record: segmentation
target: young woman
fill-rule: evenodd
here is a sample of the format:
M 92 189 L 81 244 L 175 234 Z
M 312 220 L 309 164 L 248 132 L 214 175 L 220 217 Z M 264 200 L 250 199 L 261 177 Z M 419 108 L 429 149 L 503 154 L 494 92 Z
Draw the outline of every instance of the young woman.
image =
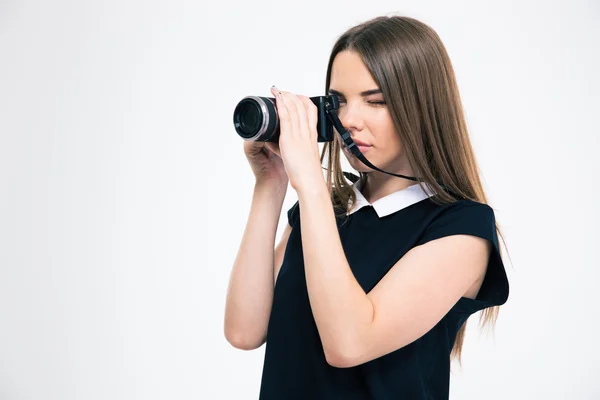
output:
M 335 141 L 326 143 L 320 156 L 316 133 L 317 109 L 308 98 L 273 88 L 281 129 L 279 144 L 244 142 L 244 149 L 256 179 L 250 215 L 229 284 L 225 316 L 225 336 L 234 347 L 249 350 L 267 343 L 260 393 L 260 399 L 448 399 L 451 358 L 460 359 L 466 319 L 481 309 L 484 322 L 494 324 L 499 306 L 507 301 L 509 288 L 498 241 L 499 233 L 492 208 L 487 205 L 468 134 L 451 62 L 438 35 L 430 27 L 414 19 L 396 16 L 376 18 L 349 29 L 334 45 L 326 76 L 326 92 L 339 96 L 340 106 L 337 115 L 368 161 L 383 171 L 419 178 L 417 182 L 370 169 L 346 149 L 337 132 Z M 275 235 L 288 183 L 297 191 L 298 201 L 287 213 L 289 223 L 275 248 Z M 340 149 L 361 178 L 353 184 L 346 181 L 340 165 Z M 326 180 L 321 170 L 326 154 L 328 170 Z

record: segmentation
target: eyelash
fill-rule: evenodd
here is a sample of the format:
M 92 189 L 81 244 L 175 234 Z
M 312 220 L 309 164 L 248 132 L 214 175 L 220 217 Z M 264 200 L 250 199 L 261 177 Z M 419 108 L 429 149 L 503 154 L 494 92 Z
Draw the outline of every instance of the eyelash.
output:
M 370 104 L 379 105 L 384 105 L 387 103 L 384 101 L 366 101 Z M 345 103 L 345 100 L 341 99 L 340 98 L 340 103 Z

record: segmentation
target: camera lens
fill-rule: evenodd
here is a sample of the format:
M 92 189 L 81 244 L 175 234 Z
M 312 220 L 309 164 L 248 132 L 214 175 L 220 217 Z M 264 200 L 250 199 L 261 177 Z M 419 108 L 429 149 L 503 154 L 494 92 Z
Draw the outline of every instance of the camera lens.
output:
M 263 117 L 261 110 L 257 103 L 253 101 L 244 101 L 239 105 L 238 112 L 238 121 L 236 121 L 239 125 L 241 132 L 244 137 L 251 137 L 257 134 L 262 124 Z
M 278 119 L 274 103 L 271 99 L 257 96 L 247 96 L 238 103 L 234 111 L 233 120 L 236 131 L 243 139 L 251 141 L 269 141 L 276 140 L 278 135 Z

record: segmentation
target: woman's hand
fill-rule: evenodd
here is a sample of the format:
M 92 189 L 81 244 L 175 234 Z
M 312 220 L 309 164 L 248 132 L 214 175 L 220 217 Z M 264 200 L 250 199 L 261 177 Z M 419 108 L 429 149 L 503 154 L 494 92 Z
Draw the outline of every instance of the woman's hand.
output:
M 270 91 L 275 95 L 280 127 L 279 148 L 291 187 L 297 191 L 323 184 L 324 180 L 319 152 L 316 127 L 318 119 L 318 109 L 308 97 L 297 95 L 279 90 L 273 86 Z
M 244 151 L 255 176 L 257 184 L 262 184 L 278 186 L 287 186 L 288 179 L 283 162 L 281 158 L 279 147 L 276 143 L 266 142 L 262 142 L 244 141 Z

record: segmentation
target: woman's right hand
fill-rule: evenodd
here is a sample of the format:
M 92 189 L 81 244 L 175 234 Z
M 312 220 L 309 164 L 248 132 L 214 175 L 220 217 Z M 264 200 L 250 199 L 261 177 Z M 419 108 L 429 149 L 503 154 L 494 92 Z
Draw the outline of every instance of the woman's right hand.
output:
M 259 183 L 287 185 L 288 178 L 280 152 L 278 144 L 271 142 L 266 142 L 244 141 L 244 152 L 249 162 L 256 179 L 256 182 Z

